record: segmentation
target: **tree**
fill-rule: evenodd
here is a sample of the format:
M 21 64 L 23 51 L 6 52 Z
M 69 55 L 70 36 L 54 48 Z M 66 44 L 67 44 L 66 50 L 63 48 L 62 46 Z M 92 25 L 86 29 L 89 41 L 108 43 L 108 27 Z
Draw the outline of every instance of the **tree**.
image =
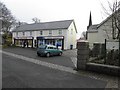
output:
M 8 11 L 8 9 L 1 1 L 0 4 L 0 22 L 1 26 L 0 24 L 1 28 L 0 26 L 0 31 L 2 35 L 1 39 L 2 37 L 2 41 L 5 41 L 2 43 L 8 46 L 11 45 L 12 41 L 11 31 L 10 33 L 11 27 L 12 29 L 15 24 L 16 20 L 11 13 L 9 9 Z
M 112 14 L 111 13 L 112 23 L 111 27 L 112 25 L 112 35 L 113 39 L 115 39 L 119 40 L 119 67 L 120 65 L 120 0 L 119 2 L 116 0 L 115 0 L 113 4 L 112 4 L 108 1 L 109 8 Z M 103 7 L 104 10 L 106 14 L 110 15 L 110 13 Z M 103 6 L 103 5 L 102 4 L 102 6 Z
M 9 32 L 12 27 L 16 21 L 15 19 L 8 8 L 1 2 L 0 3 L 0 11 L 1 15 L 0 13 L 0 18 L 2 22 L 2 30 L 1 31 L 5 33 L 5 32 Z
M 14 29 L 15 28 L 22 25 L 29 24 L 26 22 L 16 21 L 15 25 Z
M 118 2 L 116 1 L 118 0 L 115 1 L 111 4 L 108 0 L 109 10 L 106 9 L 103 5 L 104 4 L 101 4 L 105 13 L 110 16 L 111 16 L 112 22 L 112 26 L 111 24 L 112 30 L 112 35 L 113 39 L 119 39 L 120 37 L 120 1 Z
M 84 30 L 82 33 L 83 38 L 86 39 L 86 32 Z
M 81 35 L 80 40 L 86 40 L 87 37 L 86 32 L 87 31 L 83 31 Z
M 112 17 L 112 21 L 113 35 L 113 39 L 119 39 L 120 35 L 120 10 L 119 5 L 116 1 L 113 5 L 112 14 L 113 12 Z
M 32 21 L 35 23 L 40 23 L 40 19 L 39 19 L 35 17 L 31 19 L 33 20 Z

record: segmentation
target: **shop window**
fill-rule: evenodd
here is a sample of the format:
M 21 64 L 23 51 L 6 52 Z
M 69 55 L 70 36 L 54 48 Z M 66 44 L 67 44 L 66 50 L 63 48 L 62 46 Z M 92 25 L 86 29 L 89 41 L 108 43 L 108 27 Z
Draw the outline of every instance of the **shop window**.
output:
M 16 32 L 16 36 L 18 37 L 18 32 Z
M 30 36 L 32 36 L 32 31 L 30 31 Z
M 23 37 L 25 34 L 25 32 L 23 32 Z
M 59 30 L 58 33 L 60 35 L 62 35 L 62 30 Z
M 40 31 L 40 35 L 43 35 L 43 31 Z
M 52 35 L 52 30 L 49 30 L 49 35 Z

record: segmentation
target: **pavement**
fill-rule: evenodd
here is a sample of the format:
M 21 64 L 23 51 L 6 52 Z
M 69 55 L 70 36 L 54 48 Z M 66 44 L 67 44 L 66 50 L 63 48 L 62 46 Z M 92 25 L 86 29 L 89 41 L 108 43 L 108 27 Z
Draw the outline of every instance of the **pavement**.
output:
M 35 49 L 23 48 L 5 48 L 7 49 L 3 49 L 3 54 L 4 66 L 8 68 L 6 69 L 6 73 L 3 75 L 8 75 L 9 72 L 8 71 L 9 68 L 5 65 L 7 65 L 16 60 L 16 59 L 13 58 L 17 58 L 17 62 L 13 62 L 16 64 L 11 64 L 12 68 L 10 69 L 13 70 L 15 66 L 13 66 L 12 65 L 17 65 L 16 67 L 19 66 L 18 70 L 15 69 L 15 71 L 21 71 L 23 70 L 25 72 L 24 69 L 34 76 L 36 75 L 35 73 L 42 75 L 39 73 L 44 73 L 43 76 L 45 75 L 44 80 L 43 77 L 39 78 L 40 79 L 42 78 L 43 80 L 45 85 L 41 86 L 43 84 L 36 86 L 37 85 L 33 86 L 27 84 L 27 85 L 21 82 L 24 82 L 20 79 L 21 81 L 20 87 L 22 83 L 23 84 L 24 84 L 23 87 L 40 87 L 55 87 L 60 88 L 58 87 L 64 88 L 62 87 L 72 88 L 70 87 L 77 88 L 118 88 L 118 77 L 110 76 L 102 74 L 100 74 L 92 72 L 84 71 L 80 70 L 79 72 L 72 69 L 75 67 L 76 59 L 76 50 L 70 50 L 64 51 L 63 55 L 61 56 L 57 56 L 48 58 L 42 57 L 37 57 L 36 55 L 36 51 Z M 13 74 L 12 76 L 10 75 L 6 77 L 6 76 L 5 77 L 6 79 L 3 79 L 4 82 L 8 82 L 12 80 L 16 80 L 17 84 L 19 80 L 19 79 L 14 78 L 20 75 L 17 75 Z M 48 82 L 55 82 L 60 81 L 59 84 L 60 85 L 48 84 L 48 86 L 46 86 L 45 82 L 46 83 L 47 83 L 46 80 L 48 81 L 49 79 L 52 80 L 53 78 L 53 81 Z M 25 68 L 29 68 L 28 61 L 30 65 L 31 64 L 33 65 L 31 66 L 39 67 L 39 70 L 41 70 L 37 72 L 33 72 L 36 71 L 37 69 L 38 68 L 33 68 L 33 71 L 31 69 L 26 70 Z M 23 69 L 21 70 L 19 70 L 21 67 L 20 63 L 22 63 L 22 65 Z M 24 64 L 26 66 L 25 63 L 27 63 L 27 67 L 25 67 L 24 68 Z M 11 80 L 8 80 L 7 78 L 11 78 Z M 11 59 L 9 60 L 5 59 L 7 58 Z M 15 85 L 14 87 L 18 85 L 13 84 Z M 75 82 L 74 84 L 71 82 Z M 19 72 L 15 73 L 18 74 Z M 22 77 L 21 77 L 22 79 L 24 78 Z M 8 85 L 7 85 L 8 87 L 10 86 Z M 36 79 L 34 82 L 35 83 Z M 7 84 L 2 84 L 5 85 Z M 19 88 L 19 83 L 18 86 Z M 6 55 L 8 56 L 5 56 Z M 46 76 L 47 75 L 49 76 Z M 59 76 L 60 75 L 62 76 Z M 59 77 L 56 77 L 57 76 Z M 75 77 L 77 78 L 74 78 Z M 46 78 L 48 79 L 45 79 Z M 29 79 L 28 80 L 29 82 Z M 41 80 L 40 81 L 41 83 Z M 70 80 L 72 81 L 69 81 Z

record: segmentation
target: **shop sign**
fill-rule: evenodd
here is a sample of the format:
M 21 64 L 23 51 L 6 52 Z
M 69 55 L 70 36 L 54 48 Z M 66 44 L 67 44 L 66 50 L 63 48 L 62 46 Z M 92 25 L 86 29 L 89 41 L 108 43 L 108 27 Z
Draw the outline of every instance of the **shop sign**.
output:
M 63 39 L 63 37 L 43 37 L 46 39 Z
M 32 39 L 34 38 L 30 36 L 28 37 L 17 37 L 14 39 Z

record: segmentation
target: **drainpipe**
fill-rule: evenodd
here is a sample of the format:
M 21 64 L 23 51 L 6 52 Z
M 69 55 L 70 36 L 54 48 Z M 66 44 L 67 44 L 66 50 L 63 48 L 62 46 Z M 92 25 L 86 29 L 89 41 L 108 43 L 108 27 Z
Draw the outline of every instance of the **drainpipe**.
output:
M 119 67 L 120 65 L 120 28 L 118 30 L 118 34 L 119 46 L 119 53 L 118 56 L 119 54 L 118 60 L 119 58 Z M 119 27 L 120 25 L 120 21 L 117 23 L 119 23 Z

